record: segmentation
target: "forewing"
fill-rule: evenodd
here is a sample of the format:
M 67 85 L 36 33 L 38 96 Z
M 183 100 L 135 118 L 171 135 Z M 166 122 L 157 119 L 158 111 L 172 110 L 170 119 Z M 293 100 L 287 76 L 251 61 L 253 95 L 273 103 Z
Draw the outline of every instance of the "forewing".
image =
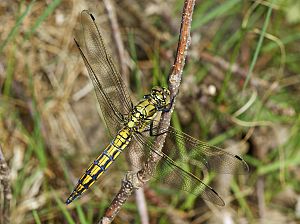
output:
M 94 18 L 86 9 L 81 14 L 82 31 L 85 47 L 85 53 L 84 53 L 77 42 L 79 48 L 94 86 L 101 110 L 107 126 L 111 134 L 115 135 L 117 131 L 121 128 L 132 108 L 132 102 L 128 93 L 127 88 L 113 62 L 105 47 L 103 39 L 99 31 Z
M 158 135 L 162 133 L 167 133 L 166 140 L 164 147 L 164 151 L 174 160 L 179 163 L 184 164 L 189 164 L 193 166 L 205 169 L 218 173 L 229 174 L 231 173 L 244 174 L 248 172 L 249 168 L 247 164 L 240 156 L 229 153 L 218 147 L 210 145 L 206 143 L 194 138 L 187 134 L 178 130 L 171 126 L 166 129 L 159 129 L 159 122 L 154 120 L 152 128 L 148 127 L 147 131 L 153 135 Z
M 177 157 L 181 157 L 183 161 L 186 161 L 191 164 L 196 165 L 200 163 L 206 167 L 209 171 L 213 171 L 219 173 L 228 174 L 233 173 L 244 174 L 248 172 L 249 168 L 247 164 L 240 156 L 229 153 L 218 147 L 210 145 L 204 142 L 198 140 L 188 135 L 183 132 L 179 131 L 172 127 L 167 130 L 167 138 L 175 142 L 174 148 L 170 148 L 169 151 L 173 151 L 173 155 Z M 175 154 L 181 154 L 178 156 Z

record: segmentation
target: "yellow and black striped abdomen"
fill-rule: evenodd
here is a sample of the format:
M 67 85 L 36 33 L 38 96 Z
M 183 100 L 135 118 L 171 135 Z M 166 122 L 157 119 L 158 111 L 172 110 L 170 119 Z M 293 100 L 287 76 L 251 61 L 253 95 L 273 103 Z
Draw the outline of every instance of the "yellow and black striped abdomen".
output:
M 89 167 L 79 180 L 75 188 L 71 194 L 66 201 L 66 204 L 72 203 L 71 202 L 86 191 L 108 168 L 112 163 L 119 155 L 128 145 L 131 140 L 131 134 L 129 128 L 126 127 L 121 130 L 113 140 Z

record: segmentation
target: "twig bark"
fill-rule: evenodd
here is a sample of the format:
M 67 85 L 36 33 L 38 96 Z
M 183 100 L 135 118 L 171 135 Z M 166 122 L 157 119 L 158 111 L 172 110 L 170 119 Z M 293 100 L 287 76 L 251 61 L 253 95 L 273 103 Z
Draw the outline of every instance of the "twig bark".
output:
M 168 80 L 168 85 L 171 95 L 171 99 L 174 99 L 173 108 L 167 113 L 163 113 L 160 123 L 164 124 L 164 128 L 170 124 L 171 114 L 173 110 L 176 96 L 178 92 L 181 81 L 181 77 L 183 70 L 187 53 L 187 50 L 190 43 L 190 32 L 192 17 L 195 1 L 196 0 L 185 0 L 182 15 L 181 26 L 178 45 L 175 60 L 170 73 Z M 104 217 L 100 220 L 99 224 L 106 224 L 111 223 L 122 207 L 130 195 L 132 194 L 133 190 L 141 187 L 151 178 L 152 172 L 155 168 L 157 163 L 159 162 L 159 158 L 156 154 L 152 153 L 149 157 L 140 171 L 136 172 L 128 172 L 126 176 L 122 182 L 122 185 L 120 190 L 113 200 L 110 206 L 106 211 Z M 161 151 L 165 141 L 166 135 L 159 135 L 154 142 L 154 146 L 156 150 Z
M 3 154 L 1 144 L 0 147 L 0 185 L 4 186 L 3 187 L 3 202 L 2 206 L 0 206 L 1 209 L 0 214 L 0 224 L 9 224 L 10 222 L 10 203 L 12 195 L 11 194 L 10 182 L 9 175 L 9 169 L 6 162 Z

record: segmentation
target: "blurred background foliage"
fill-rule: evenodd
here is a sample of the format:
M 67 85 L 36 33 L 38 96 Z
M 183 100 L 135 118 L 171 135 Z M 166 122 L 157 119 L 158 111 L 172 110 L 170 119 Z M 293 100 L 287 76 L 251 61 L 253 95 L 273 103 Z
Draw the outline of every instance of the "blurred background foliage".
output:
M 226 207 L 219 208 L 196 197 L 172 189 L 162 190 L 158 181 L 152 181 L 145 190 L 149 217 L 152 223 L 225 223 L 229 220 L 233 223 L 299 223 L 300 215 L 300 115 L 300 2 L 296 0 L 200 0 L 196 2 L 193 18 L 191 43 L 172 122 L 174 126 L 201 140 L 221 146 L 230 152 L 244 156 L 250 167 L 249 175 L 218 175 L 211 183 L 226 201 Z M 90 163 L 110 140 L 104 124 L 99 115 L 98 105 L 87 73 L 73 39 L 80 27 L 79 14 L 84 9 L 91 10 L 103 32 L 116 64 L 119 63 L 107 14 L 101 1 L 48 0 L 42 1 L 21 0 L 17 1 L 0 1 L 0 144 L 9 167 L 12 192 L 11 207 L 11 223 L 94 223 L 99 219 L 117 191 L 126 167 L 126 159 L 120 157 L 107 176 L 102 177 L 81 199 L 67 207 L 64 202 L 78 178 Z M 154 85 L 164 85 L 174 59 L 177 44 L 183 0 L 158 0 L 142 1 L 124 0 L 113 1 L 126 51 L 124 58 L 126 66 L 123 76 L 137 101 Z M 133 196 L 117 217 L 114 223 L 141 223 L 135 200 Z M 0 198 L 3 207 L 3 191 Z

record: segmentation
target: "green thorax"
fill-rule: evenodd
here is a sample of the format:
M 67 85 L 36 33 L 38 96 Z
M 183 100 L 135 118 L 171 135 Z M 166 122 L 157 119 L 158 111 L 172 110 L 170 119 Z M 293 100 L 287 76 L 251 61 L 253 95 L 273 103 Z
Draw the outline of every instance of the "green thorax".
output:
M 158 112 L 166 110 L 170 105 L 170 95 L 169 91 L 165 88 L 157 87 L 153 87 L 151 93 L 149 94 L 144 96 L 144 100 L 140 101 L 133 109 L 129 117 L 129 121 L 128 121 L 126 126 L 140 132 L 144 130 L 147 125 L 151 123 L 152 120 L 154 120 Z

